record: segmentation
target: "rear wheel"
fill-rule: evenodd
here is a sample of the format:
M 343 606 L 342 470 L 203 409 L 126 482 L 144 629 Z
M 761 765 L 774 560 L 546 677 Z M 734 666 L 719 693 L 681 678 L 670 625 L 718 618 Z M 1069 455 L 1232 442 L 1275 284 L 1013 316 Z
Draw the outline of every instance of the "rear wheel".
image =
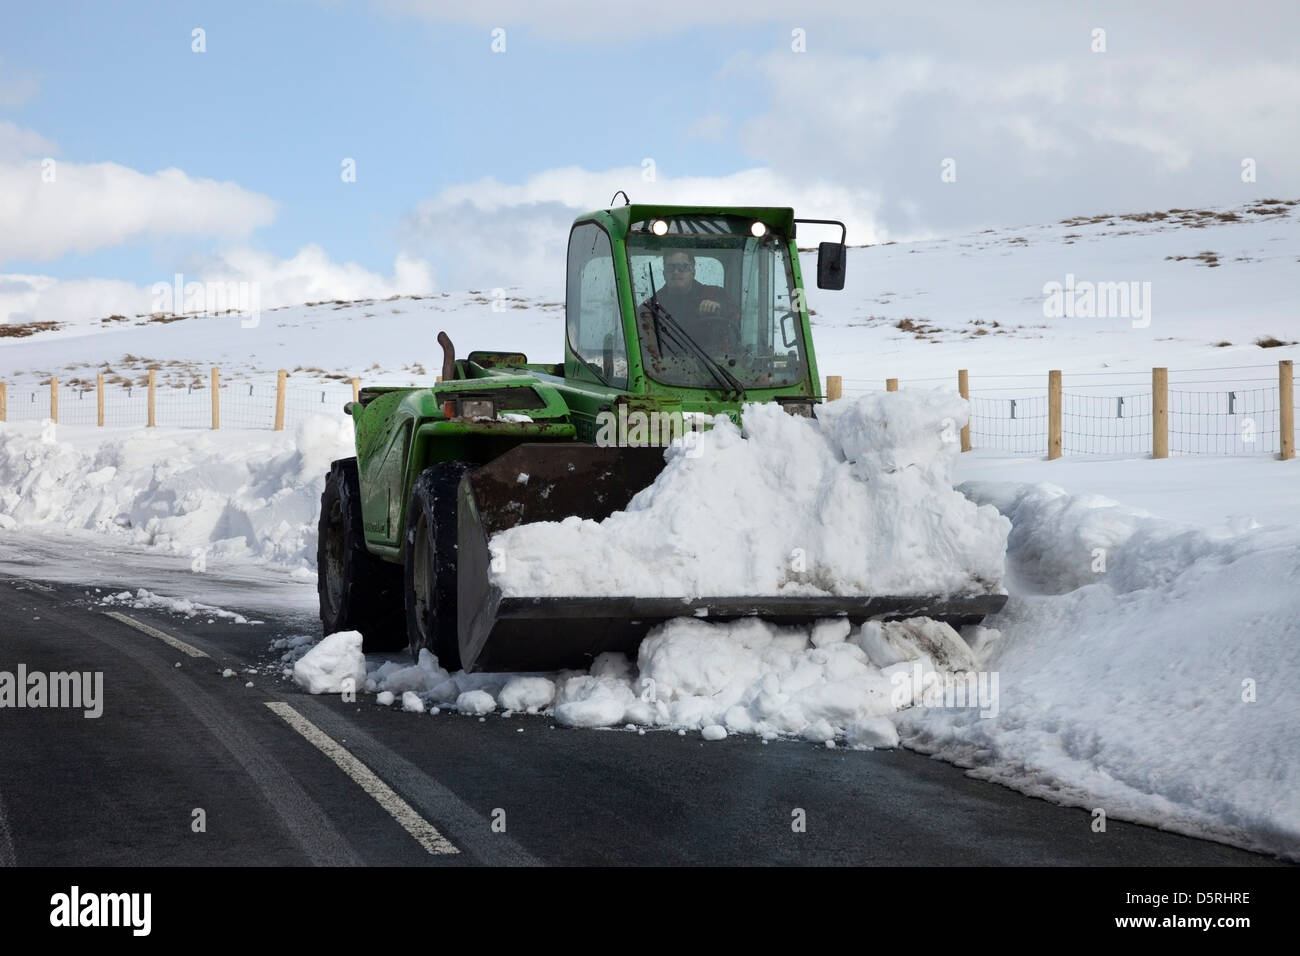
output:
M 420 649 L 426 648 L 435 655 L 443 668 L 453 672 L 461 668 L 457 612 L 457 496 L 460 479 L 473 466 L 466 462 L 452 461 L 435 465 L 421 472 L 414 484 L 407 512 L 405 584 L 406 629 L 410 651 L 418 663 Z
M 357 463 L 354 457 L 333 462 L 322 493 L 317 556 L 319 606 L 324 635 L 346 630 L 361 631 L 365 650 L 393 650 L 404 644 L 402 580 L 401 568 L 377 558 L 365 548 Z

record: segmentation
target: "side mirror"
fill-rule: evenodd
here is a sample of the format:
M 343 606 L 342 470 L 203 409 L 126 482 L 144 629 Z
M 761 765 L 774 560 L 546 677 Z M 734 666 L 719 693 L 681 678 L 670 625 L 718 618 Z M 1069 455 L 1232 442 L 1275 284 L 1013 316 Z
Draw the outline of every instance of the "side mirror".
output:
M 846 247 L 845 243 L 823 242 L 819 244 L 817 266 L 817 288 L 832 290 L 842 290 L 844 286 L 846 263 Z

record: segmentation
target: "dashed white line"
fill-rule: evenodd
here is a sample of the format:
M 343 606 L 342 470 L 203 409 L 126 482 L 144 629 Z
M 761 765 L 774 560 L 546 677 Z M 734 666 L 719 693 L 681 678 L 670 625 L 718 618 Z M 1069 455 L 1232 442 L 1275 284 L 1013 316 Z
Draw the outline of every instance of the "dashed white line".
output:
M 360 786 L 414 838 L 432 855 L 460 853 L 459 849 L 422 817 L 403 799 L 356 757 L 288 704 L 271 700 L 265 705 L 283 719 L 301 735 L 332 760 Z
M 122 613 L 108 610 L 105 614 L 146 634 L 156 638 L 193 658 L 205 658 L 210 657 L 204 651 L 149 625 Z

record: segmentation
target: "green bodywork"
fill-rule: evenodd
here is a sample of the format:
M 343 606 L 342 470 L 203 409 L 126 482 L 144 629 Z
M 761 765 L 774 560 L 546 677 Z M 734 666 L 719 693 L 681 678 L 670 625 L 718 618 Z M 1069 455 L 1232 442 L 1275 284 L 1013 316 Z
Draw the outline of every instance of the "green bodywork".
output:
M 559 364 L 529 363 L 523 354 L 510 352 L 473 352 L 455 362 L 454 378 L 428 387 L 367 387 L 347 409 L 354 423 L 366 545 L 375 554 L 391 562 L 403 562 L 407 505 L 415 479 L 426 467 L 453 460 L 487 463 L 522 442 L 595 442 L 598 413 L 626 406 L 629 412 L 726 414 L 738 421 L 742 404 L 788 399 L 810 403 L 822 401 L 795 238 L 794 212 L 789 208 L 757 207 L 695 207 L 630 205 L 581 215 L 573 225 L 593 222 L 605 228 L 613 247 L 613 261 L 627 360 L 627 387 L 608 387 L 574 352 L 564 334 L 564 362 Z M 742 402 L 716 388 L 685 388 L 665 385 L 646 375 L 639 346 L 633 289 L 624 242 L 631 225 L 654 218 L 690 215 L 741 217 L 765 224 L 773 236 L 788 246 L 798 320 L 804 355 L 802 380 L 776 388 L 747 388 Z M 529 419 L 516 421 L 446 417 L 447 403 L 477 393 L 490 393 L 498 411 Z

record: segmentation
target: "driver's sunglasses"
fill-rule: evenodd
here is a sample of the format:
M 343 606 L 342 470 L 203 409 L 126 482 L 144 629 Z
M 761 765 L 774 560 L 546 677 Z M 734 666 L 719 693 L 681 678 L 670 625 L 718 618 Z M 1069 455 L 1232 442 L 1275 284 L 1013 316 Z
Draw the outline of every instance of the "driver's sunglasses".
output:
M 668 273 L 672 273 L 676 272 L 685 273 L 694 271 L 694 265 L 688 261 L 681 263 L 667 263 L 664 270 Z

